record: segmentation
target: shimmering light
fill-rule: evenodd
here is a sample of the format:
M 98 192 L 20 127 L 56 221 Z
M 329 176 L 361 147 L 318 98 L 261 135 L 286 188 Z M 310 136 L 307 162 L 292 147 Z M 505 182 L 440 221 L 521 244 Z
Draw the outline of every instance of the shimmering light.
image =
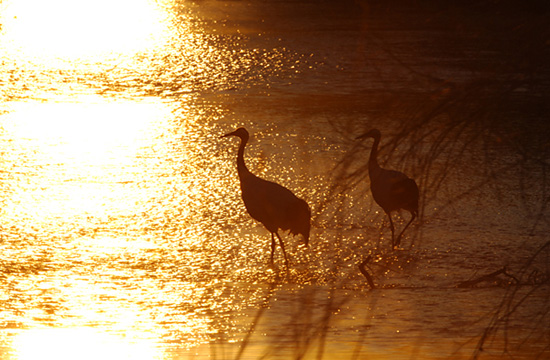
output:
M 4 158 L 10 165 L 9 173 L 13 176 L 22 176 L 26 181 L 20 182 L 4 208 L 6 214 L 33 218 L 34 224 L 47 217 L 67 217 L 89 213 L 96 214 L 108 209 L 110 213 L 132 209 L 140 195 L 135 188 L 141 177 L 140 169 L 132 166 L 139 162 L 139 156 L 147 154 L 147 149 L 162 129 L 162 121 L 166 121 L 170 110 L 158 101 L 144 101 L 138 102 L 122 100 L 113 101 L 98 97 L 84 97 L 78 102 L 23 102 L 10 104 L 11 111 L 2 118 L 2 132 L 0 139 L 6 144 Z
M 34 0 L 0 0 L 0 325 L 0 360 L 135 359 L 316 358 L 449 357 L 460 344 L 468 352 L 474 335 L 483 333 L 486 318 L 500 302 L 501 287 L 454 291 L 455 281 L 508 264 L 512 270 L 532 255 L 528 246 L 517 248 L 519 231 L 484 229 L 497 202 L 487 202 L 481 217 L 477 205 L 456 210 L 458 224 L 424 221 L 410 251 L 391 252 L 387 245 L 387 226 L 371 200 L 366 172 L 366 151 L 357 151 L 356 130 L 381 123 L 399 133 L 397 126 L 430 95 L 418 89 L 430 81 L 416 75 L 432 69 L 435 57 L 428 56 L 403 68 L 384 50 L 391 44 L 394 55 L 409 61 L 440 48 L 426 40 L 435 33 L 399 19 L 400 13 L 374 11 L 376 19 L 356 6 L 342 6 L 338 1 Z M 273 266 L 269 265 L 270 237 L 265 228 L 248 215 L 242 201 L 236 165 L 237 139 L 218 138 L 239 126 L 246 126 L 252 135 L 244 157 L 251 172 L 282 184 L 310 203 L 313 217 L 311 245 L 305 250 L 298 239 L 282 233 L 291 264 L 287 272 L 279 248 Z M 524 303 L 531 310 L 510 320 L 510 341 L 515 330 L 525 332 L 521 322 L 550 323 L 529 313 L 549 308 L 547 295 L 543 307 Z M 451 83 L 464 77 L 464 68 L 454 61 L 442 61 L 436 71 Z M 357 265 L 369 255 L 374 257 L 368 268 L 380 289 L 369 292 Z M 454 179 L 459 184 L 480 174 L 469 170 Z M 545 269 L 546 252 L 533 268 Z M 434 19 L 432 11 L 412 17 Z M 525 329 L 531 334 L 546 329 L 542 326 Z M 344 171 L 335 171 L 337 164 L 348 164 Z M 434 38 L 444 39 L 438 26 Z
M 123 359 L 148 360 L 161 359 L 160 355 L 152 342 L 145 339 L 138 339 L 134 337 L 120 336 L 104 333 L 93 328 L 37 328 L 21 332 L 15 337 L 13 346 L 16 350 L 15 358 L 19 360 L 52 359 L 60 360 L 87 359 L 93 360 L 102 359 L 107 360 L 111 359 L 115 360 Z
M 255 274 L 262 278 L 268 246 L 266 230 L 253 225 L 239 198 L 235 166 L 236 142 L 219 142 L 220 133 L 235 126 L 234 119 L 226 119 L 224 107 L 209 100 L 197 100 L 196 93 L 218 89 L 235 90 L 264 82 L 265 72 L 271 75 L 283 68 L 284 52 L 243 47 L 239 38 L 213 36 L 205 31 L 182 2 L 146 0 L 50 1 L 8 0 L 0 2 L 0 150 L 0 184 L 2 188 L 0 219 L 0 329 L 10 329 L 0 336 L 0 355 L 5 348 L 14 359 L 153 359 L 214 341 L 239 339 L 238 323 L 233 314 L 255 303 L 253 286 L 246 285 L 235 289 L 227 279 L 249 279 Z
M 113 53 L 130 55 L 149 48 L 163 36 L 166 24 L 161 18 L 163 14 L 157 3 L 151 0 L 104 0 L 88 1 L 54 0 L 50 1 L 32 0 L 9 0 L 1 3 L 2 42 L 9 44 L 6 49 L 12 52 L 18 52 L 27 57 L 40 58 L 65 58 L 65 60 L 103 56 Z

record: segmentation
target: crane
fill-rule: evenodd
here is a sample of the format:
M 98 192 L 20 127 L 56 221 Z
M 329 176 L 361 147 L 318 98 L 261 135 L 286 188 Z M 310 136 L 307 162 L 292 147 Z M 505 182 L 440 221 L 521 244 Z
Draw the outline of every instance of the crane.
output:
M 378 152 L 378 146 L 382 135 L 378 129 L 372 129 L 366 133 L 357 137 L 356 139 L 374 138 L 374 141 L 368 162 L 368 167 L 370 182 L 371 192 L 376 203 L 382 208 L 389 218 L 392 235 L 392 249 L 396 249 L 400 244 L 401 238 L 404 232 L 418 215 L 419 190 L 416 182 L 401 172 L 392 170 L 384 169 L 379 166 L 377 158 Z M 411 218 L 395 240 L 395 230 L 391 215 L 391 212 L 400 210 L 401 209 L 406 210 L 411 214 Z
M 247 168 L 244 161 L 244 150 L 249 138 L 249 132 L 242 127 L 221 137 L 235 136 L 241 139 L 237 157 L 237 168 L 243 201 L 247 210 L 251 217 L 263 224 L 266 229 L 271 233 L 271 265 L 273 265 L 276 244 L 275 239 L 276 234 L 283 253 L 287 270 L 289 266 L 283 241 L 278 233 L 279 229 L 283 231 L 287 230 L 294 235 L 301 234 L 307 248 L 309 240 L 311 211 L 307 203 L 294 195 L 291 191 L 280 185 L 260 178 L 251 173 Z

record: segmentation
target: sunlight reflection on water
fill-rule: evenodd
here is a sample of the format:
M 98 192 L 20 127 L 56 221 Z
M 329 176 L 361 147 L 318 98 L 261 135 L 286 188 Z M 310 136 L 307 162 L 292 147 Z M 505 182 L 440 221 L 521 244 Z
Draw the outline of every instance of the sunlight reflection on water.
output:
M 329 330 L 327 354 L 341 357 L 362 349 L 387 357 L 415 354 L 422 345 L 433 349 L 434 359 L 449 342 L 469 340 L 461 331 L 480 319 L 500 296 L 500 289 L 454 292 L 453 282 L 459 277 L 500 264 L 498 249 L 472 242 L 469 226 L 454 234 L 426 225 L 428 245 L 401 252 L 387 253 L 388 228 L 382 228 L 384 214 L 370 199 L 366 179 L 344 196 L 330 191 L 330 173 L 352 142 L 338 131 L 335 121 L 353 126 L 358 116 L 371 121 L 362 93 L 350 101 L 339 93 L 319 98 L 316 91 L 334 86 L 313 68 L 340 69 L 341 56 L 311 60 L 312 54 L 301 50 L 344 44 L 351 53 L 357 48 L 346 19 L 328 32 L 324 16 L 319 23 L 322 29 L 290 46 L 276 34 L 246 36 L 260 31 L 253 27 L 261 16 L 278 21 L 271 8 L 282 10 L 289 2 L 258 2 L 265 13 L 242 1 L 97 1 L 91 2 L 10 0 L 1 2 L 0 23 L 0 183 L 2 187 L 0 225 L 0 359 L 128 358 L 136 359 L 207 358 L 233 358 L 251 325 L 259 325 L 244 354 L 253 357 L 316 356 L 312 350 Z M 269 268 L 269 233 L 249 217 L 242 203 L 235 163 L 238 141 L 218 138 L 240 126 L 246 126 L 252 135 L 244 157 L 251 171 L 267 179 L 277 181 L 307 200 L 314 211 L 311 247 L 303 250 L 298 241 L 283 233 L 292 266 L 286 275 L 277 251 L 274 268 Z M 360 258 L 370 252 L 375 255 L 372 267 L 381 291 L 370 293 L 356 267 Z M 314 10 L 315 2 L 300 2 L 285 21 Z M 282 21 L 286 36 L 298 38 L 303 34 Z M 231 15 L 246 24 L 244 32 L 232 30 Z M 294 79 L 301 73 L 312 74 L 307 85 Z M 342 88 L 355 90 L 360 82 L 354 78 Z M 325 43 L 319 35 L 329 32 L 336 40 Z M 350 61 L 352 76 L 364 76 Z M 197 13 L 217 15 L 216 20 L 200 18 Z M 445 342 L 437 338 L 441 333 L 452 334 Z M 478 297 L 488 298 L 480 311 Z M 395 351 L 396 337 L 404 343 Z M 366 162 L 367 150 L 358 157 Z M 512 243 L 512 235 L 500 241 Z M 252 323 L 265 310 L 260 322 Z
M 7 144 L 4 159 L 4 172 L 16 179 L 25 179 L 25 182 L 14 182 L 4 206 L 5 214 L 27 220 L 35 225 L 50 218 L 66 218 L 102 213 L 122 213 L 133 210 L 131 204 L 139 203 L 143 193 L 135 186 L 141 182 L 143 170 L 136 166 L 139 162 L 139 155 L 152 146 L 151 139 L 155 139 L 163 127 L 162 120 L 166 121 L 168 111 L 162 104 L 145 100 L 140 102 L 123 101 L 111 101 L 100 98 L 82 99 L 78 102 L 53 102 L 41 103 L 31 102 L 11 103 L 9 114 L 3 117 L 2 130 L 2 141 Z
M 14 358 L 22 360 L 49 359 L 67 360 L 76 358 L 81 359 L 141 359 L 145 360 L 162 359 L 154 343 L 136 335 L 129 337 L 103 333 L 91 328 L 68 328 L 37 328 L 23 332 L 15 338 L 12 345 L 16 350 Z
M 1 40 L 3 73 L 0 81 L 6 106 L 2 112 L 0 139 L 2 146 L 1 182 L 4 186 L 2 201 L 2 310 L 0 322 L 8 337 L 2 337 L 1 354 L 17 359 L 37 358 L 160 358 L 159 342 L 176 342 L 187 347 L 207 340 L 211 324 L 200 309 L 219 306 L 204 298 L 207 284 L 179 280 L 180 269 L 199 273 L 208 266 L 202 255 L 194 251 L 182 258 L 185 252 L 176 245 L 181 241 L 187 249 L 199 247 L 204 237 L 194 218 L 207 189 L 203 189 L 198 158 L 204 129 L 196 123 L 202 119 L 203 108 L 191 105 L 181 96 L 182 110 L 156 96 L 127 100 L 128 96 L 105 97 L 96 94 L 103 88 L 112 89 L 113 77 L 105 72 L 109 67 L 117 82 L 128 82 L 127 75 L 137 79 L 149 55 L 165 46 L 171 15 L 156 2 L 91 2 L 84 6 L 62 1 L 52 2 L 7 1 L 2 3 Z M 200 48 L 193 53 L 201 59 L 207 59 Z
M 47 2 L 32 0 L 9 0 L 2 3 L 1 17 L 3 49 L 8 51 L 7 56 L 13 55 L 39 62 L 47 62 L 51 65 L 61 60 L 67 62 L 86 59 L 105 59 L 113 54 L 129 56 L 157 45 L 166 31 L 167 21 L 162 17 L 166 15 L 157 2 L 148 0 L 114 1 L 103 0 L 90 2 L 76 2 L 65 0 L 56 0 Z

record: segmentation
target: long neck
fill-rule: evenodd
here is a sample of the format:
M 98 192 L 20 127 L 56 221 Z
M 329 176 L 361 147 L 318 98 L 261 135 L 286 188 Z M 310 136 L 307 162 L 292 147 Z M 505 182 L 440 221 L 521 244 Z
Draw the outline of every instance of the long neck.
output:
M 246 177 L 252 174 L 250 172 L 247 168 L 244 161 L 244 150 L 247 143 L 248 139 L 244 138 L 241 138 L 241 142 L 240 146 L 238 150 L 237 163 L 237 168 L 239 176 L 241 180 Z
M 378 151 L 378 147 L 380 142 L 380 137 L 374 137 L 374 142 L 371 151 L 368 163 L 369 172 L 369 176 L 371 177 L 376 176 L 379 171 L 380 171 L 380 167 L 377 160 Z

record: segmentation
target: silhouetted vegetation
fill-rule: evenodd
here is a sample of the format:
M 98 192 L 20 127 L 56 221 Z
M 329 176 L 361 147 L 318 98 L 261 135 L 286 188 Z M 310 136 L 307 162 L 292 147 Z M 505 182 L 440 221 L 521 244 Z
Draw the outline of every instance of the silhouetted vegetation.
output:
M 415 58 L 402 57 L 388 44 L 381 40 L 375 43 L 413 78 L 418 87 L 409 91 L 397 91 L 379 101 L 375 116 L 353 125 L 332 124 L 351 143 L 353 137 L 375 126 L 385 127 L 388 134 L 380 152 L 386 154 L 386 162 L 399 165 L 417 181 L 421 190 L 421 220 L 436 205 L 439 211 L 476 196 L 492 197 L 501 201 L 510 196 L 519 199 L 530 227 L 529 235 L 549 227 L 548 221 L 550 154 L 550 44 L 549 12 L 532 4 L 526 7 L 508 2 L 485 2 L 477 1 L 449 7 L 441 6 L 431 24 L 449 32 L 433 45 L 434 57 L 446 62 L 450 53 L 462 52 L 462 57 L 453 59 L 459 63 L 456 73 L 447 78 L 436 73 L 437 65 L 419 66 Z M 496 281 L 497 274 L 508 278 L 495 283 L 510 285 L 479 341 L 473 358 L 478 358 L 490 340 L 496 340 L 492 347 L 502 347 L 502 353 L 511 355 L 527 351 L 533 354 L 547 353 L 548 326 L 542 333 L 535 330 L 549 323 L 550 299 L 548 288 L 549 268 L 539 268 L 548 258 L 548 242 L 538 249 L 519 272 L 512 274 L 504 268 L 479 279 Z M 348 192 L 367 178 L 366 151 L 362 144 L 352 146 L 337 167 L 333 193 Z M 508 342 L 508 327 L 520 316 L 532 316 L 533 331 L 527 331 L 521 344 Z M 538 310 L 531 313 L 524 311 L 531 305 Z
M 479 338 L 473 357 L 475 359 L 480 358 L 486 346 L 494 342 L 502 346 L 502 353 L 510 355 L 523 352 L 541 356 L 550 350 L 548 339 L 550 332 L 546 326 L 546 331 L 536 331 L 535 329 L 550 322 L 550 272 L 547 265 L 546 269 L 539 269 L 540 262 L 548 264 L 548 258 L 550 254 L 550 242 L 546 242 L 526 262 L 519 272 L 515 285 L 508 287 L 502 300 L 492 315 L 489 323 Z M 532 331 L 524 331 L 520 340 L 513 341 L 509 337 L 509 326 L 513 325 L 517 317 L 528 316 L 533 325 Z
M 423 57 L 433 58 L 434 64 L 420 64 L 420 59 L 410 54 L 401 55 L 389 44 L 385 44 L 382 35 L 368 33 L 365 37 L 378 39 L 374 43 L 410 77 L 416 86 L 405 90 L 395 90 L 389 95 L 380 96 L 373 116 L 353 126 L 334 123 L 335 129 L 341 132 L 349 143 L 360 132 L 368 131 L 376 123 L 389 130 L 380 153 L 386 154 L 387 163 L 401 165 L 418 179 L 422 194 L 424 207 L 431 201 L 441 202 L 441 193 L 449 179 L 473 168 L 478 174 L 474 180 L 455 194 L 444 193 L 445 204 L 450 204 L 470 195 L 491 189 L 498 193 L 504 191 L 516 191 L 523 200 L 525 209 L 533 220 L 533 229 L 542 222 L 549 202 L 547 176 L 550 154 L 549 92 L 550 88 L 550 41 L 549 12 L 532 4 L 525 6 L 503 1 L 491 2 L 473 1 L 458 5 L 436 5 L 430 2 L 432 17 L 421 24 L 404 25 L 429 29 L 442 34 L 426 40 Z M 337 183 L 338 191 L 353 187 L 365 177 L 366 162 L 358 160 L 366 156 L 361 144 L 351 148 L 338 167 Z M 457 63 L 445 74 L 438 66 L 438 62 L 452 62 Z M 358 162 L 365 165 L 359 168 L 353 168 Z M 517 179 L 515 184 L 508 179 Z M 536 194 L 536 198 L 527 194 Z
M 477 196 L 490 197 L 502 200 L 510 196 L 519 201 L 530 224 L 528 235 L 549 227 L 548 206 L 550 199 L 550 118 L 550 26 L 550 14 L 541 4 L 531 3 L 527 5 L 505 1 L 472 1 L 453 5 L 421 2 L 431 16 L 418 23 L 407 23 L 403 25 L 435 35 L 426 39 L 418 54 L 407 53 L 386 41 L 384 29 L 370 28 L 362 34 L 373 48 L 365 61 L 370 66 L 399 68 L 401 76 L 409 78 L 408 88 L 376 89 L 366 95 L 374 108 L 368 116 L 344 122 L 340 118 L 332 121 L 333 129 L 349 149 L 335 168 L 333 184 L 326 201 L 318 206 L 317 212 L 336 214 L 347 209 L 341 194 L 352 194 L 360 184 L 367 181 L 367 158 L 369 146 L 355 141 L 355 137 L 375 127 L 380 128 L 386 136 L 381 145 L 381 160 L 411 175 L 418 183 L 421 190 L 421 218 L 433 216 L 435 206 L 438 212 Z M 486 281 L 493 286 L 504 286 L 507 290 L 484 332 L 479 337 L 473 358 L 478 358 L 487 344 L 510 356 L 525 351 L 532 354 L 547 354 L 550 349 L 547 345 L 550 301 L 548 282 L 550 270 L 540 265 L 548 262 L 548 243 L 539 247 L 520 270 L 513 272 L 505 268 L 463 283 L 470 287 Z M 520 345 L 509 343 L 508 330 L 515 317 L 532 316 L 533 330 L 525 334 Z M 321 343 L 317 358 L 321 358 L 326 325 L 331 317 L 332 308 L 328 307 L 325 316 L 310 327 L 319 329 L 316 340 Z M 379 4 L 364 11 L 365 22 L 375 15 L 396 13 L 398 8 Z M 370 253 L 360 268 L 371 288 L 375 287 L 371 274 L 363 266 L 372 258 Z M 379 83 L 385 83 L 387 73 L 380 71 Z M 526 310 L 532 302 L 537 310 L 532 313 Z M 438 62 L 446 62 L 447 72 L 438 66 Z M 300 350 L 296 358 L 302 358 L 305 350 Z M 425 64 L 426 59 L 432 59 L 433 63 Z M 304 344 L 313 345 L 312 338 Z M 467 173 L 467 178 L 457 183 Z

